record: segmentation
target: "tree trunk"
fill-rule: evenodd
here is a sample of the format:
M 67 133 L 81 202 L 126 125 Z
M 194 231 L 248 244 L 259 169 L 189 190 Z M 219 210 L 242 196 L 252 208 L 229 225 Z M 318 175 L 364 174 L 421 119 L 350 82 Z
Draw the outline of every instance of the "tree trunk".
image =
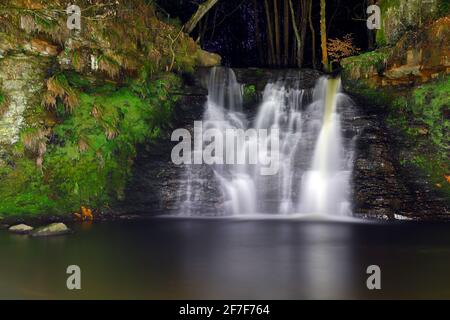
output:
M 208 26 L 209 12 L 205 15 L 205 18 L 198 22 L 198 36 L 196 42 L 200 44 L 203 42 L 207 29 Z
M 289 7 L 288 0 L 284 0 L 284 50 L 283 63 L 286 67 L 289 63 Z
M 327 37 L 326 30 L 327 32 L 326 23 L 326 1 L 324 0 L 320 0 L 320 27 L 321 39 L 322 61 L 323 69 L 327 72 L 329 68 L 328 62 L 327 41 Z
M 196 12 L 184 26 L 184 31 L 189 34 L 193 31 L 199 22 L 203 17 L 219 0 L 207 0 L 207 1 L 199 5 L 199 6 Z
M 274 12 L 275 33 L 276 55 L 276 63 L 278 66 L 281 65 L 281 51 L 280 32 L 280 27 L 279 20 L 278 5 L 277 0 L 273 0 Z
M 311 33 L 312 45 L 312 64 L 314 69 L 317 69 L 316 60 L 317 62 L 316 55 L 316 40 L 315 31 L 312 18 L 312 0 L 310 0 L 309 5 L 309 10 L 308 14 L 309 18 L 309 25 Z
M 308 4 L 310 0 L 301 0 L 301 27 L 300 31 L 301 45 L 300 55 L 299 62 L 300 60 L 302 67 L 304 62 L 304 57 L 306 38 L 306 33 L 308 18 Z
M 272 24 L 270 16 L 270 9 L 269 5 L 268 0 L 264 0 L 267 23 L 268 35 L 267 34 L 268 46 L 268 58 L 270 66 L 275 64 L 275 51 L 274 46 Z
M 300 69 L 301 65 L 300 57 L 301 45 L 301 36 L 297 27 L 294 9 L 292 4 L 292 0 L 289 0 L 289 5 L 291 13 L 291 19 L 294 32 L 296 38 L 297 48 L 297 52 L 296 56 L 297 60 L 297 65 Z
M 259 0 L 255 0 L 253 1 L 255 13 L 255 21 L 254 19 L 255 27 L 255 34 L 257 47 L 258 55 L 260 63 L 263 63 L 264 61 L 264 53 L 261 39 L 261 35 L 259 25 L 259 14 L 257 1 Z

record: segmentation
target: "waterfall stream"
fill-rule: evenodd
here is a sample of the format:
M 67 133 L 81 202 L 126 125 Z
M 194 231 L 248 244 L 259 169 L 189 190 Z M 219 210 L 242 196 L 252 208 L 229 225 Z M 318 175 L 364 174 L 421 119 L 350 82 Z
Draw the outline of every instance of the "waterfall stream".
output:
M 208 86 L 209 94 L 199 133 L 194 136 L 193 158 L 201 158 L 204 151 L 215 140 L 207 133 L 209 129 L 213 129 L 225 136 L 231 130 L 239 130 L 252 133 L 241 139 L 236 139 L 234 146 L 226 141 L 219 144 L 223 157 L 244 153 L 246 162 L 230 163 L 218 160 L 211 164 L 185 164 L 185 178 L 178 195 L 182 215 L 215 215 L 236 216 L 257 214 L 343 216 L 351 216 L 350 183 L 353 160 L 353 147 L 355 135 L 343 138 L 342 113 L 353 113 L 351 100 L 344 94 L 340 92 L 340 80 L 326 77 L 319 78 L 314 88 L 303 89 L 298 82 L 281 78 L 266 85 L 261 102 L 256 112 L 243 109 L 243 86 L 237 82 L 234 72 L 227 68 L 213 68 L 210 74 Z M 275 174 L 261 174 L 262 163 L 277 169 Z M 261 161 L 255 164 L 247 162 L 252 155 Z M 208 202 L 214 204 L 214 210 L 204 204 Z M 267 130 L 268 135 L 257 134 L 262 130 Z M 277 133 L 277 144 L 273 139 L 273 133 Z M 214 156 L 218 155 L 217 149 Z

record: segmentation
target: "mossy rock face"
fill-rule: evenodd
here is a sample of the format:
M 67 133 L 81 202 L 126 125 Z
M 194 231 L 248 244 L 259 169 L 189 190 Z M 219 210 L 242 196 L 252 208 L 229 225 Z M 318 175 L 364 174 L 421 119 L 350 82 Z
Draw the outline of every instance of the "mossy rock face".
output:
M 213 53 L 208 52 L 203 50 L 199 50 L 196 57 L 196 65 L 200 67 L 210 67 L 219 66 L 221 63 L 221 59 L 220 55 Z
M 19 139 L 20 128 L 30 126 L 35 126 L 37 123 L 29 123 L 26 118 L 26 112 L 30 112 L 41 103 L 41 95 L 44 88 L 47 71 L 51 63 L 50 60 L 29 55 L 23 54 L 16 54 L 0 59 L 0 89 L 5 100 L 2 109 L 0 121 L 0 154 L 2 149 L 1 146 L 7 146 L 16 143 Z
M 389 54 L 389 50 L 383 49 L 385 50 L 380 50 L 366 53 L 358 56 L 349 57 L 342 60 L 341 63 L 343 75 L 344 80 L 366 80 L 374 78 L 383 73 L 385 69 L 388 62 Z
M 450 125 L 449 118 L 450 96 L 450 63 L 448 55 L 450 51 L 450 16 L 446 15 L 433 21 L 423 22 L 419 29 L 406 32 L 398 38 L 389 46 L 358 56 L 345 59 L 341 62 L 343 83 L 346 90 L 356 96 L 360 97 L 369 105 L 377 105 L 380 113 L 386 116 L 386 123 L 394 135 L 391 139 L 396 139 L 401 142 L 398 147 L 400 167 L 405 176 L 413 176 L 410 172 L 417 172 L 416 181 L 421 180 L 426 192 L 436 192 L 442 195 L 443 202 L 450 203 L 450 184 L 448 180 L 450 174 L 449 147 Z M 401 5 L 402 1 L 396 1 L 397 5 Z M 411 6 L 416 2 L 411 1 Z
M 68 112 L 62 103 L 58 103 L 55 112 L 56 122 L 46 136 L 41 135 L 39 129 L 25 128 L 21 130 L 21 138 L 9 155 L 9 162 L 14 164 L 0 167 L 0 198 L 0 212 L 7 215 L 42 214 L 57 214 L 75 212 L 83 205 L 100 210 L 112 206 L 117 201 L 123 198 L 125 187 L 130 176 L 137 145 L 158 137 L 163 129 L 169 125 L 172 114 L 172 108 L 177 98 L 170 95 L 170 91 L 175 91 L 181 82 L 175 75 L 169 75 L 142 84 L 134 81 L 120 88 L 109 85 L 87 88 L 89 81 L 72 75 L 63 75 L 71 87 L 78 92 L 79 103 L 73 111 Z M 45 152 L 41 156 L 42 167 L 38 166 L 39 147 L 36 151 L 29 148 L 35 144 L 44 148 Z M 43 145 L 35 138 L 42 136 Z
M 420 0 L 381 0 L 378 5 L 381 7 L 382 29 L 377 32 L 377 43 L 380 45 L 386 45 L 395 44 L 404 33 L 411 30 L 416 30 L 429 21 L 438 17 L 443 16 L 449 13 L 448 0 L 430 0 L 426 1 Z
M 450 60 L 448 54 L 450 51 L 450 16 L 445 16 L 425 25 L 420 31 L 405 33 L 395 45 L 391 47 L 386 47 L 357 56 L 344 59 L 341 62 L 344 85 L 352 90 L 353 86 L 347 85 L 351 82 L 358 82 L 364 86 L 371 88 L 418 85 L 443 76 L 450 73 Z
M 422 179 L 421 185 L 426 186 L 427 192 L 436 192 L 440 194 L 444 203 L 450 204 L 450 160 L 449 156 L 450 144 L 450 122 L 449 118 L 450 112 L 450 76 L 445 76 L 419 86 L 408 87 L 369 87 L 373 82 L 368 83 L 363 81 L 346 81 L 347 91 L 358 97 L 369 106 L 378 106 L 377 108 L 386 118 L 386 124 L 392 133 L 397 133 L 391 139 L 401 141 L 402 146 L 398 145 L 396 151 L 399 155 L 400 166 L 406 176 L 414 176 L 414 172 L 421 177 L 418 181 Z
M 180 92 L 180 74 L 191 72 L 198 65 L 215 65 L 220 63 L 220 56 L 202 51 L 192 38 L 180 31 L 182 27 L 160 17 L 154 6 L 143 0 L 115 2 L 107 6 L 92 6 L 92 1 L 82 0 L 76 2 L 83 10 L 82 31 L 69 31 L 66 25 L 67 15 L 63 10 L 71 1 L 46 0 L 6 0 L 1 3 L 7 8 L 24 8 L 24 10 L 12 10 L 0 20 L 0 213 L 6 217 L 42 214 L 58 215 L 75 212 L 83 205 L 98 211 L 110 208 L 124 197 L 124 190 L 129 180 L 138 145 L 154 140 L 170 127 L 175 103 L 179 97 L 172 92 Z

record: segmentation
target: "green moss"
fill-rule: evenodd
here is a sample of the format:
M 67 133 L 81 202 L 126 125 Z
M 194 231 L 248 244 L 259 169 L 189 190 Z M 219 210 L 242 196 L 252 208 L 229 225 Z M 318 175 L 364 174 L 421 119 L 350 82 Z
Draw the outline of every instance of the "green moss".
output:
M 371 104 L 380 105 L 386 105 L 389 101 L 390 92 L 377 89 L 372 78 L 378 74 L 382 74 L 385 68 L 386 62 L 389 57 L 389 52 L 384 49 L 368 52 L 367 52 L 357 56 L 346 58 L 341 61 L 342 71 L 342 78 L 344 86 L 347 91 L 364 99 L 369 100 Z
M 78 5 L 86 7 L 84 26 L 75 39 L 65 26 L 67 15 L 57 10 L 51 20 L 32 10 L 28 13 L 12 12 L 0 20 L 0 37 L 5 51 L 29 50 L 22 46 L 34 38 L 42 38 L 61 49 L 64 54 L 65 67 L 48 70 L 47 89 L 42 98 L 44 104 L 27 108 L 21 136 L 23 140 L 31 139 L 33 129 L 40 133 L 39 150 L 32 152 L 26 150 L 24 141 L 3 148 L 0 161 L 0 214 L 7 215 L 25 214 L 66 213 L 78 209 L 81 204 L 98 209 L 106 208 L 122 197 L 130 172 L 138 144 L 157 137 L 165 132 L 170 121 L 175 98 L 169 93 L 180 84 L 179 78 L 171 72 L 190 72 L 199 62 L 199 54 L 203 52 L 193 39 L 181 31 L 181 22 L 168 19 L 164 22 L 158 10 L 151 1 L 116 2 L 107 8 L 92 8 L 89 0 L 80 0 Z M 97 58 L 98 70 L 94 72 L 90 68 L 92 56 Z M 115 19 L 95 19 L 106 11 Z M 50 7 L 59 7 L 59 1 L 50 0 L 45 3 Z M 0 113 L 7 100 L 0 92 Z M 16 0 L 6 0 L 5 5 L 16 6 Z M 26 6 L 32 7 L 41 1 L 31 0 Z M 74 41 L 71 47 L 66 47 L 69 38 Z M 67 72 L 66 67 L 76 70 Z
M 342 77 L 344 85 L 347 91 L 361 98 L 369 104 L 388 107 L 387 125 L 401 131 L 411 143 L 412 148 L 406 159 L 401 159 L 401 163 L 405 165 L 413 165 L 427 175 L 433 183 L 441 186 L 440 190 L 450 196 L 450 184 L 446 181 L 445 176 L 450 174 L 450 121 L 447 116 L 450 112 L 450 77 L 446 76 L 433 82 L 409 89 L 405 88 L 401 89 L 390 87 L 382 87 L 371 77 L 383 71 L 385 61 L 388 57 L 384 50 L 377 51 L 363 54 L 359 56 L 347 58 L 342 61 Z
M 7 102 L 7 98 L 0 90 L 0 116 L 6 111 L 8 103 Z
M 37 167 L 33 160 L 24 158 L 20 158 L 15 161 L 14 167 L 4 166 L 0 168 L 0 181 L 1 179 L 0 190 L 1 199 L 0 206 L 0 212 L 5 215 L 37 214 L 44 212 L 55 212 L 57 204 L 49 196 L 51 193 L 48 185 L 43 182 L 44 177 L 42 173 Z
M 379 47 L 383 47 L 387 45 L 387 40 L 385 36 L 384 24 L 382 22 L 381 24 L 381 28 L 376 32 L 375 39 L 376 42 Z
M 377 50 L 364 53 L 359 55 L 346 58 L 341 61 L 341 65 L 344 71 L 349 73 L 356 69 L 357 69 L 364 73 L 368 73 L 374 70 L 379 73 L 380 73 L 384 70 L 386 61 L 389 57 L 389 54 L 387 50 Z
M 388 120 L 388 124 L 399 129 L 412 141 L 413 150 L 410 150 L 413 156 L 401 161 L 405 164 L 413 164 L 425 172 L 435 184 L 439 184 L 446 194 L 450 195 L 450 184 L 446 181 L 444 176 L 450 174 L 450 160 L 449 156 L 450 148 L 450 120 L 445 115 L 450 113 L 450 97 L 447 92 L 450 92 L 450 77 L 447 77 L 431 83 L 429 83 L 416 88 L 406 96 L 395 98 L 390 105 L 391 111 Z
M 256 100 L 257 99 L 257 95 L 256 86 L 252 84 L 245 84 L 243 88 L 243 100 L 244 104 L 247 104 L 252 102 Z
M 98 209 L 106 208 L 122 197 L 124 189 L 130 175 L 137 144 L 158 136 L 167 124 L 172 114 L 172 107 L 176 99 L 170 96 L 170 91 L 179 85 L 179 79 L 171 74 L 152 80 L 147 80 L 143 82 L 131 81 L 126 85 L 118 88 L 108 85 L 90 88 L 89 92 L 82 92 L 84 86 L 88 85 L 89 80 L 72 73 L 66 76 L 70 85 L 80 91 L 79 98 L 79 106 L 69 113 L 62 103 L 58 103 L 55 111 L 59 122 L 53 129 L 51 139 L 52 143 L 48 144 L 42 170 L 37 167 L 33 158 L 28 158 L 23 149 L 23 142 L 18 143 L 15 147 L 17 155 L 13 166 L 0 167 L 0 184 L 0 213 L 5 215 L 51 213 L 67 213 L 79 209 L 81 204 Z
M 437 13 L 438 17 L 446 16 L 446 15 L 450 14 L 450 0 L 440 0 L 438 4 L 438 9 Z
M 376 31 L 376 42 L 380 48 L 389 44 L 394 44 L 405 32 L 412 31 L 417 31 L 422 24 L 441 17 L 448 15 L 450 11 L 450 1 L 448 0 L 425 1 L 417 0 L 380 0 L 377 4 L 381 10 L 381 29 Z

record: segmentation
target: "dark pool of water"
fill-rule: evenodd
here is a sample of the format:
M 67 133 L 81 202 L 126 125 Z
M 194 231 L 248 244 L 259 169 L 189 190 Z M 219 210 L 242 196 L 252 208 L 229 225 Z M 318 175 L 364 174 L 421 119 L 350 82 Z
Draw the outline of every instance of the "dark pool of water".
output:
M 29 298 L 34 299 L 65 298 L 188 299 L 230 299 L 242 299 L 395 298 L 450 298 L 450 224 L 417 224 L 413 223 L 393 224 L 334 223 L 282 220 L 250 220 L 152 219 L 144 222 L 98 223 L 91 226 L 77 227 L 75 233 L 68 236 L 38 239 L 14 235 L 4 231 L 0 231 L 0 298 Z M 366 267 L 373 264 L 380 265 L 382 273 L 382 290 L 370 292 L 366 287 Z M 74 264 L 80 266 L 82 273 L 82 291 L 69 291 L 66 287 L 66 267 Z

